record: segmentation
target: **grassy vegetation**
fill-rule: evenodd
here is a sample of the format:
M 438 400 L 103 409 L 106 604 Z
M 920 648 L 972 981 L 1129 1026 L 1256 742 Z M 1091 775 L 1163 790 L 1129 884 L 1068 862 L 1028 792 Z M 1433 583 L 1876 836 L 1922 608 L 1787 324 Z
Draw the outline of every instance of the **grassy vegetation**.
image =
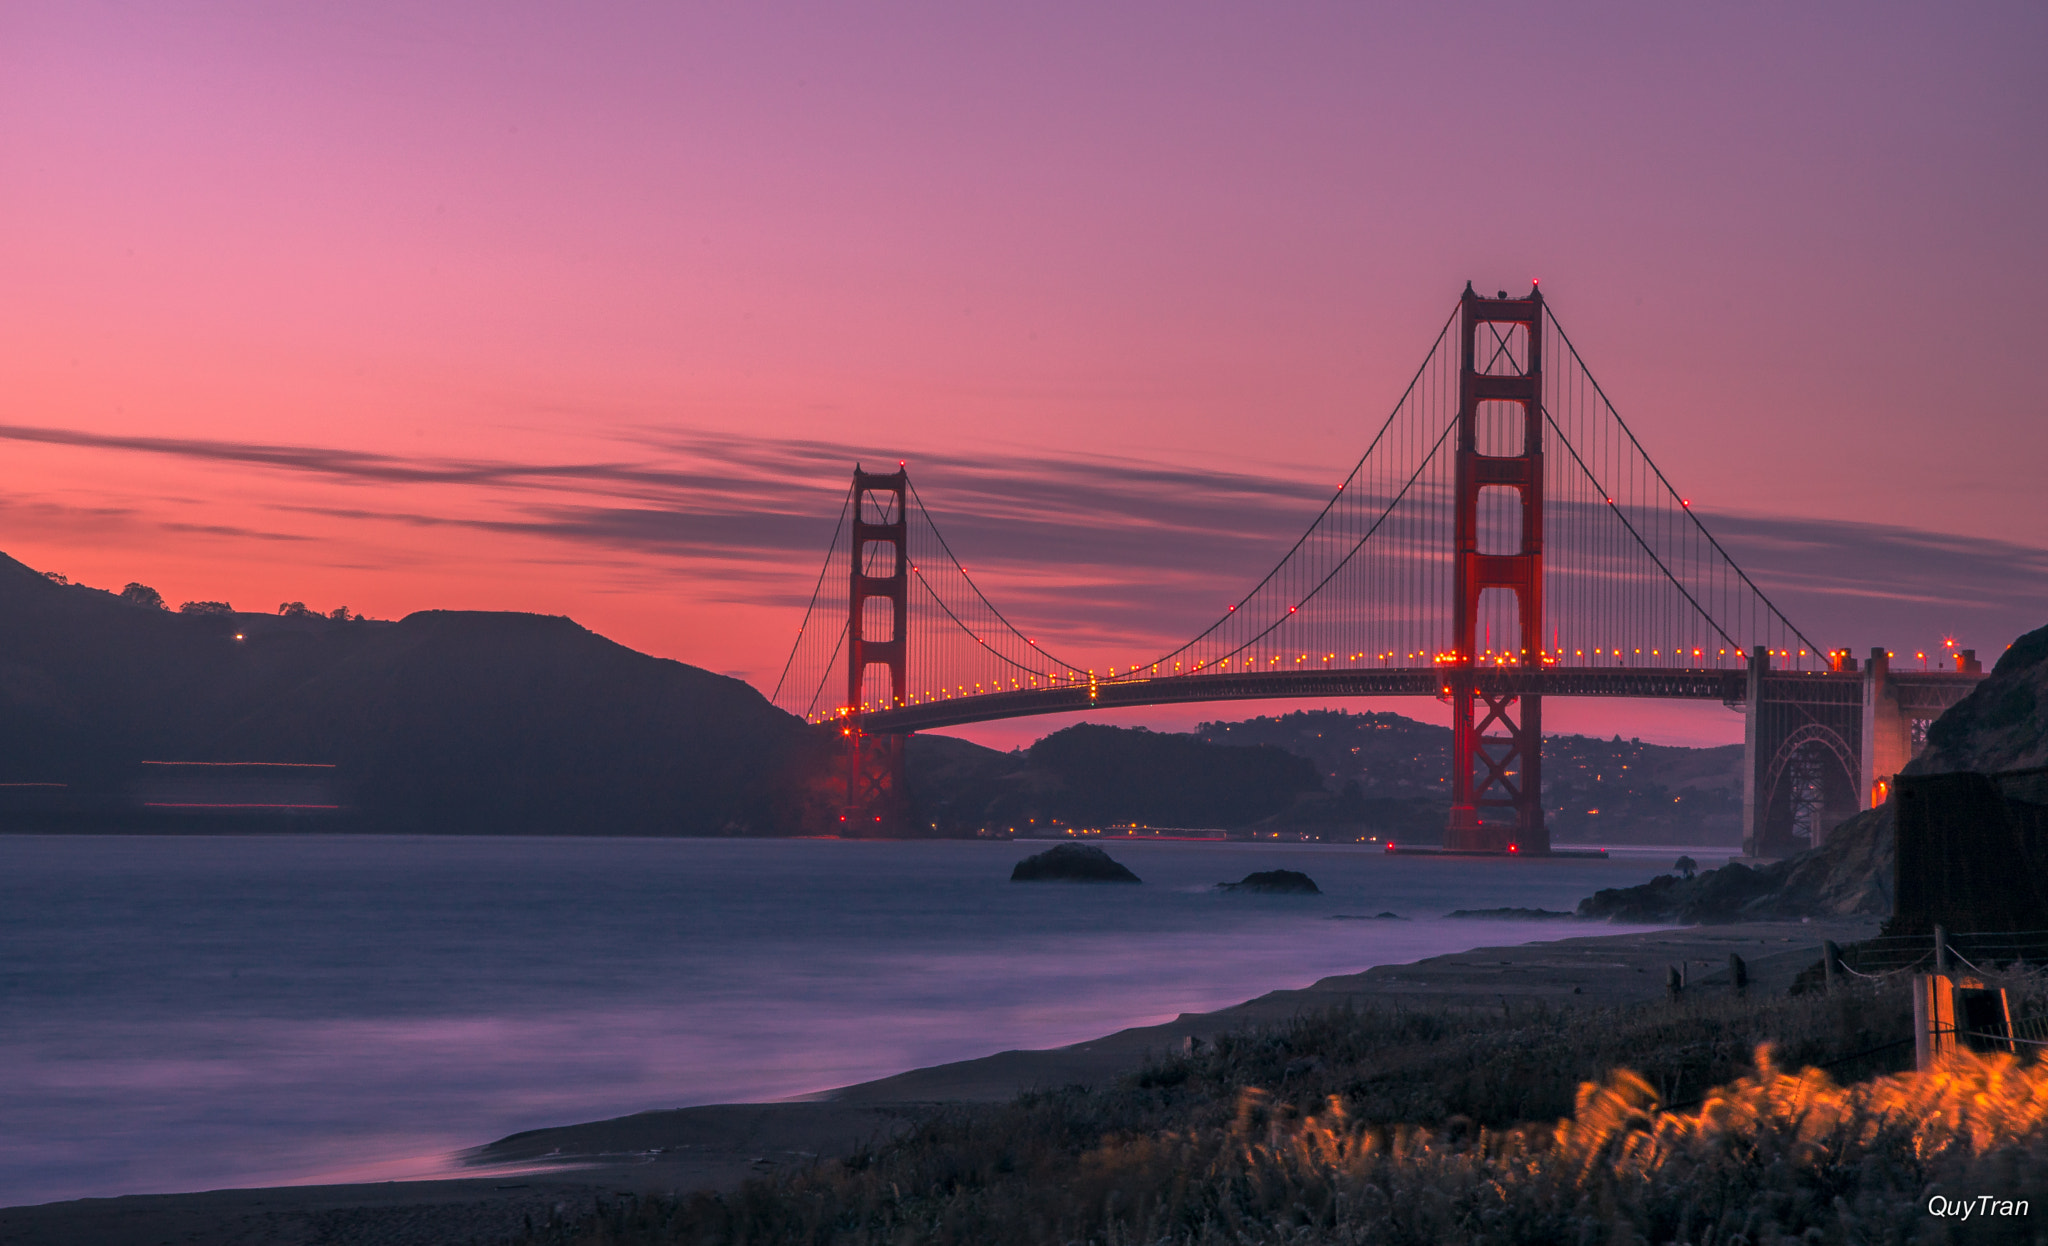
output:
M 1103 1246 L 1503 1242 L 1944 1241 L 1955 1225 L 1924 1214 L 1929 1192 L 2030 1198 L 2048 1215 L 2048 1068 L 2001 1057 L 1936 1077 L 1883 1073 L 1909 1063 L 1910 1002 L 1898 986 L 1781 998 L 1706 998 L 1617 1009 L 1462 1012 L 1381 1008 L 1311 1014 L 1284 1026 L 1226 1036 L 1209 1049 L 1160 1059 L 1112 1086 L 1026 1095 L 1007 1105 L 953 1110 L 887 1146 L 727 1193 L 624 1203 L 578 1221 L 538 1228 L 531 1242 L 598 1244 L 1099 1244 Z M 1963 1240 L 2034 1240 L 2033 1219 L 1971 1222 Z M 1784 1072 L 1867 1052 L 1827 1072 Z M 2039 999 L 2040 983 L 2016 982 Z

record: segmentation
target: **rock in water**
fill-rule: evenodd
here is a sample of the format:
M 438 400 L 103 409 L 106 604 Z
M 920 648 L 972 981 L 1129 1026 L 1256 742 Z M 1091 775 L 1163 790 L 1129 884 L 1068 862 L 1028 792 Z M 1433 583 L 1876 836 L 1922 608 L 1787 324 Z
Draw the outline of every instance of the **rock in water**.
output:
M 1014 867 L 1010 881 L 1065 881 L 1139 883 L 1141 879 L 1098 847 L 1076 843 L 1062 843 L 1047 851 L 1027 858 Z
M 1216 887 L 1228 891 L 1244 891 L 1275 894 L 1321 894 L 1320 890 L 1312 879 L 1302 872 L 1290 870 L 1271 870 L 1251 873 L 1237 883 L 1219 883 Z

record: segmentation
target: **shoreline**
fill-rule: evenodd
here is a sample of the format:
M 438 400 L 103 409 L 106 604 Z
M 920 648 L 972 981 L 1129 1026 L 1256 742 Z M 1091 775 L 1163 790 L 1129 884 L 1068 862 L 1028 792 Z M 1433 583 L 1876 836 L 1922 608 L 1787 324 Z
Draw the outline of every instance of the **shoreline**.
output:
M 749 1177 L 838 1157 L 887 1137 L 947 1105 L 1002 1102 L 1022 1092 L 1106 1081 L 1140 1068 L 1148 1057 L 1231 1030 L 1285 1021 L 1300 1012 L 1371 1003 L 1459 1008 L 1614 1006 L 1661 998 L 1666 966 L 1684 963 L 1692 990 L 1728 990 L 1728 955 L 1743 955 L 1753 989 L 1777 993 L 1819 958 L 1820 941 L 1852 942 L 1876 932 L 1875 918 L 1687 927 L 1622 935 L 1567 935 L 1555 940 L 1474 949 L 1324 978 L 1304 988 L 1274 991 L 1231 1006 L 1055 1048 L 1009 1051 L 905 1072 L 795 1100 L 654 1110 L 603 1120 L 526 1131 L 480 1145 L 466 1154 L 477 1175 L 422 1181 L 266 1188 L 95 1198 L 0 1208 L 0 1246 L 52 1246 L 79 1241 L 131 1246 L 190 1240 L 294 1243 L 331 1237 L 422 1244 L 517 1233 L 527 1217 L 540 1224 L 556 1209 L 587 1209 L 594 1197 L 731 1188 Z

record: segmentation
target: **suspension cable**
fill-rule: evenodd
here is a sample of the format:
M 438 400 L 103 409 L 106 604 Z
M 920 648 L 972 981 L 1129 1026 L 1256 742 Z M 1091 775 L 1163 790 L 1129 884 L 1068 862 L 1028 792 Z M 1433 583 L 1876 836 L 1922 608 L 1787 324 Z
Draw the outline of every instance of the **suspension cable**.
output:
M 998 660 L 1029 674 L 1049 678 L 1046 672 L 1022 664 L 987 643 L 963 620 L 949 607 L 919 569 L 912 567 L 912 573 L 934 602 L 967 636 Z M 1077 668 L 1067 667 L 1074 672 L 1085 674 Z
M 1296 605 L 1305 605 L 1333 580 L 1377 532 L 1412 487 L 1421 474 L 1435 458 L 1452 429 L 1458 425 L 1455 414 L 1405 483 L 1370 527 L 1320 581 L 1307 591 Z M 1223 654 L 1217 661 L 1224 661 L 1234 657 L 1255 645 L 1295 615 L 1291 608 L 1289 613 L 1278 616 L 1262 630 Z M 1158 661 L 1163 661 L 1183 652 L 1195 642 L 1191 641 Z
M 818 578 L 792 648 L 769 699 L 772 703 L 779 694 L 793 664 L 824 585 L 853 497 L 853 490 L 849 486 Z M 829 660 L 825 667 L 829 673 L 830 665 Z M 811 700 L 815 703 L 816 692 Z
M 1609 499 L 1610 511 L 1669 581 L 1731 647 L 1740 648 L 1739 644 L 1697 600 L 1680 579 L 1671 572 L 1662 559 L 1643 538 L 1618 505 L 1613 504 L 1613 497 L 1593 474 L 1545 406 L 1539 402 L 1538 406 L 1550 427 L 1557 432 L 1559 441 L 1570 453 L 1573 460 L 1602 497 Z
M 833 649 L 823 665 L 819 681 L 806 708 L 804 716 L 808 721 L 816 709 L 819 698 L 832 673 L 833 668 L 850 632 L 851 622 L 850 617 L 847 623 L 841 627 Z
M 922 516 L 947 557 L 977 598 L 1012 635 L 1066 670 L 1079 675 L 1087 674 L 1084 668 L 1077 667 L 1050 653 L 1022 634 L 986 596 L 960 562 L 941 533 L 906 471 L 905 480 Z M 1046 675 L 1044 671 L 1031 670 L 1002 654 L 980 638 L 945 605 L 933 589 L 934 598 L 954 621 L 973 639 L 1001 659 L 1033 674 Z M 913 565 L 912 571 L 925 583 L 922 573 Z M 926 582 L 928 591 L 932 587 Z
M 1462 302 L 1447 319 L 1428 353 L 1368 447 L 1346 478 L 1315 518 L 1276 564 L 1222 616 L 1193 638 L 1156 659 L 1147 665 L 1160 665 L 1188 651 L 1230 622 L 1237 607 L 1247 603 L 1288 566 L 1293 557 L 1314 534 L 1378 447 L 1428 368 L 1462 307 Z M 1403 491 L 1413 484 L 1416 475 L 1412 474 Z M 1430 456 L 1424 456 L 1423 465 L 1427 464 L 1434 453 L 1433 448 Z M 1261 638 L 1273 629 L 1269 628 L 1261 634 Z M 1242 651 L 1242 646 L 1227 657 Z M 1441 445 L 1441 435 L 1436 444 Z
M 1821 656 L 1821 650 L 1793 624 L 1727 552 L 1671 484 L 1635 436 L 1581 356 L 1547 302 L 1544 309 L 1547 318 L 1610 414 L 1672 498 L 1680 501 L 1682 511 L 1716 551 L 1784 626 L 1805 643 L 1809 651 Z

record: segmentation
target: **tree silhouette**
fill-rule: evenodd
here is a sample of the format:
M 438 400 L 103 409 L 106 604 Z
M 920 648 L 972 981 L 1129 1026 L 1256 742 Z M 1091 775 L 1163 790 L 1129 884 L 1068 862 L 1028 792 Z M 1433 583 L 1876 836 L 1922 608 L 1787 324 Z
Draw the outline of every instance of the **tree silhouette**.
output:
M 118 595 L 124 600 L 139 607 L 164 611 L 167 607 L 160 593 L 152 587 L 136 582 L 129 582 Z

